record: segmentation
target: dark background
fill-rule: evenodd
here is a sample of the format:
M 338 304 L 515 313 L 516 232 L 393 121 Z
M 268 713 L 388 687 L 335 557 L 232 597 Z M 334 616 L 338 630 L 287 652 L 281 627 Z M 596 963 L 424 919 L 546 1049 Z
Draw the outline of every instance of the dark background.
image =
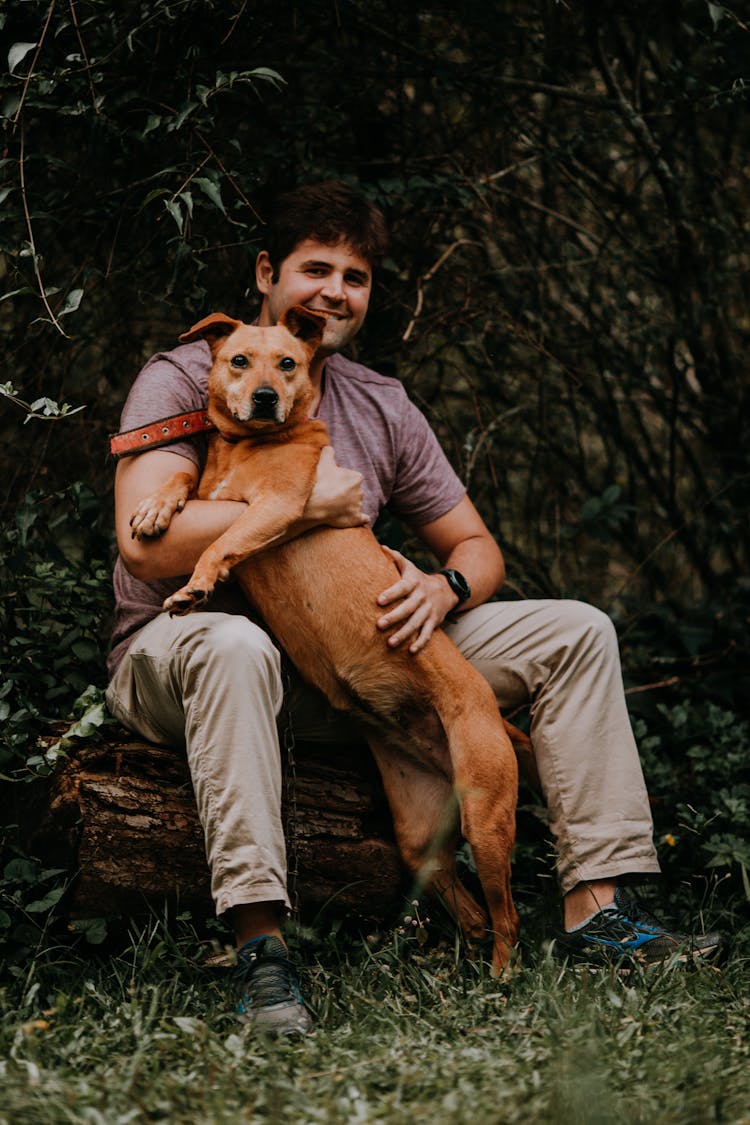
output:
M 692 2 L 568 3 L 487 0 L 428 4 L 375 0 L 119 2 L 10 0 L 0 15 L 4 40 L 0 97 L 3 130 L 0 249 L 5 398 L 0 398 L 1 768 L 15 780 L 47 769 L 35 738 L 91 684 L 101 688 L 110 603 L 112 465 L 106 443 L 141 361 L 210 310 L 245 316 L 253 311 L 252 264 L 275 193 L 297 184 L 335 176 L 356 184 L 386 211 L 393 237 L 356 358 L 399 377 L 429 417 L 509 560 L 506 596 L 583 597 L 611 613 L 620 633 L 628 695 L 644 758 L 667 863 L 679 871 L 728 873 L 742 898 L 750 864 L 747 707 L 750 444 L 748 440 L 748 97 L 750 30 L 739 5 Z M 10 395 L 45 411 L 50 419 L 32 418 Z M 55 420 L 63 403 L 86 410 Z

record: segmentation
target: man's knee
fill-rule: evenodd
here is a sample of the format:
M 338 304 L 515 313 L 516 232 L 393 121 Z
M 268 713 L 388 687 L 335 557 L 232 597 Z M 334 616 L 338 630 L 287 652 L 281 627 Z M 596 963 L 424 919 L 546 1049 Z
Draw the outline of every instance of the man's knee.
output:
M 582 646 L 588 652 L 598 652 L 604 655 L 617 655 L 619 650 L 616 630 L 608 615 L 594 606 L 582 601 L 572 600 L 564 600 L 559 603 L 561 618 L 565 631 L 575 639 L 574 647 Z
M 220 673 L 225 672 L 230 679 L 240 675 L 242 679 L 260 676 L 267 681 L 280 684 L 281 677 L 280 656 L 279 652 L 265 631 L 241 615 L 215 614 L 206 613 L 198 626 L 192 634 L 188 648 L 191 661 L 195 660 L 205 669 Z

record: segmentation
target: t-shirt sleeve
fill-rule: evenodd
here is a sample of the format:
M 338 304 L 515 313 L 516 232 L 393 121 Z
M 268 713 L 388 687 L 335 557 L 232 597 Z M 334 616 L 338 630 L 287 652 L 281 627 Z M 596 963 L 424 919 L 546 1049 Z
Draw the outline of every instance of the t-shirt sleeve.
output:
M 439 518 L 453 509 L 466 496 L 466 489 L 450 463 L 425 417 L 417 407 L 405 395 L 405 405 L 402 413 L 396 478 L 388 505 L 389 510 L 412 526 L 418 527 Z
M 120 431 L 125 432 L 176 415 L 205 409 L 206 401 L 197 384 L 178 363 L 167 355 L 157 354 L 145 364 L 132 386 L 121 414 Z M 205 459 L 205 436 L 198 435 L 194 438 L 170 443 L 162 448 L 182 456 L 200 467 Z

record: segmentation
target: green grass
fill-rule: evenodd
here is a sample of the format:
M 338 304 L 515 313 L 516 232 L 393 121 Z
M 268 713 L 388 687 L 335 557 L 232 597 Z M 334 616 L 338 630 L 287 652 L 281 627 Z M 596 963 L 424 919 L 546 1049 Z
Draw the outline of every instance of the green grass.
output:
M 170 930 L 156 921 L 106 953 L 50 947 L 5 969 L 0 1044 L 0 1122 L 15 1125 L 75 1122 L 109 1125 L 130 1122 L 435 1122 L 444 1125 L 499 1123 L 750 1123 L 750 1013 L 747 934 L 722 970 L 651 970 L 624 977 L 612 971 L 573 971 L 550 959 L 532 924 L 527 927 L 525 965 L 508 985 L 491 979 L 486 960 L 469 960 L 449 929 L 426 923 L 428 942 L 420 944 L 421 931 L 408 926 L 373 938 L 346 936 L 332 929 L 298 941 L 307 993 L 320 1019 L 317 1032 L 303 1041 L 260 1044 L 232 1020 L 227 974 L 203 969 L 197 939 L 184 920 Z

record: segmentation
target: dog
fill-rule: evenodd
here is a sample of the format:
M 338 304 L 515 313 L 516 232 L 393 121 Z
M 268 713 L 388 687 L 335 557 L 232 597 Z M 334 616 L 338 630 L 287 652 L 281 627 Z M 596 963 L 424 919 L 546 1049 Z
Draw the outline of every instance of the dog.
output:
M 294 305 L 273 328 L 251 326 L 216 312 L 179 337 L 184 343 L 205 338 L 212 352 L 207 415 L 218 431 L 209 440 L 207 462 L 198 487 L 198 498 L 244 500 L 248 509 L 201 556 L 188 583 L 164 602 L 164 611 L 180 615 L 205 605 L 217 583 L 233 576 L 303 678 L 324 693 L 332 706 L 353 716 L 362 724 L 379 768 L 392 813 L 396 837 L 405 865 L 450 908 L 466 937 L 480 940 L 488 929 L 487 915 L 456 875 L 455 850 L 460 833 L 469 842 L 487 907 L 493 943 L 493 972 L 503 975 L 518 938 L 518 917 L 511 895 L 511 851 L 514 843 L 518 777 L 515 752 L 491 688 L 439 629 L 419 654 L 391 648 L 376 624 L 378 595 L 398 578 L 398 572 L 368 527 L 337 529 L 322 527 L 278 545 L 280 538 L 302 514 L 314 483 L 320 452 L 329 442 L 325 422 L 306 418 L 314 393 L 308 370 L 325 328 L 326 316 Z M 162 535 L 191 494 L 191 476 L 179 472 L 137 507 L 130 521 L 133 535 L 140 538 Z

